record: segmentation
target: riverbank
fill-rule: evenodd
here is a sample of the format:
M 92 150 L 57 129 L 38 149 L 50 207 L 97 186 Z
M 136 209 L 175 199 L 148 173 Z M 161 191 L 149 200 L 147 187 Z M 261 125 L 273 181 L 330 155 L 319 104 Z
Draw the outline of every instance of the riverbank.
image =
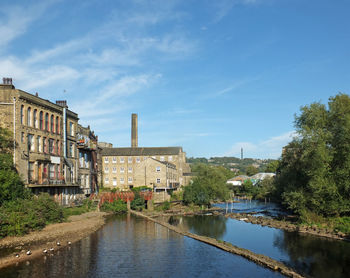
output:
M 216 247 L 223 250 L 243 257 L 249 260 L 259 264 L 272 270 L 277 271 L 286 276 L 291 277 L 304 277 L 297 273 L 293 270 L 282 263 L 271 258 L 267 256 L 255 253 L 249 250 L 235 246 L 227 242 L 219 241 L 213 238 L 202 236 L 197 235 L 183 230 L 179 228 L 145 214 L 140 212 L 132 211 L 132 213 L 136 215 L 147 219 L 163 226 L 182 235 L 192 238 L 205 243 Z
M 79 215 L 73 215 L 68 218 L 68 222 L 51 224 L 39 231 L 34 231 L 22 237 L 7 237 L 0 240 L 0 250 L 1 255 L 0 262 L 0 268 L 2 268 L 20 262 L 27 261 L 33 258 L 45 255 L 42 250 L 47 249 L 49 253 L 54 253 L 59 249 L 72 243 L 78 241 L 101 228 L 105 223 L 105 218 L 109 213 L 93 211 Z M 31 255 L 25 254 L 29 250 L 31 251 Z M 51 247 L 55 249 L 53 251 L 49 251 Z
M 238 220 L 244 221 L 249 223 L 256 224 L 263 226 L 267 226 L 273 228 L 281 229 L 289 231 L 302 233 L 309 234 L 317 236 L 340 240 L 350 241 L 349 237 L 345 234 L 341 232 L 334 233 L 333 231 L 318 227 L 314 225 L 314 226 L 301 225 L 295 224 L 290 221 L 286 220 L 279 220 L 265 217 L 261 216 L 256 217 L 249 214 L 237 213 L 227 213 L 224 217 L 229 217 Z

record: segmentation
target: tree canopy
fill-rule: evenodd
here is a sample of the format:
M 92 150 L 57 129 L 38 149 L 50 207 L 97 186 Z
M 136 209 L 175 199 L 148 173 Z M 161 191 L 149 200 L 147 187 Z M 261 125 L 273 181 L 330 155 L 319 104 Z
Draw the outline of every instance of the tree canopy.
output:
M 329 98 L 328 106 L 317 102 L 310 105 L 302 107 L 300 115 L 295 116 L 295 124 L 297 135 L 284 149 L 282 157 L 277 170 L 276 185 L 276 191 L 284 203 L 291 209 L 300 214 L 304 211 L 311 211 L 325 216 L 336 215 L 349 215 L 350 211 L 350 97 L 345 94 L 339 94 L 334 97 Z
M 189 203 L 193 203 L 199 205 L 205 205 L 209 206 L 211 201 L 218 200 L 225 200 L 229 198 L 229 191 L 226 182 L 227 182 L 228 170 L 223 167 L 210 166 L 203 164 L 195 164 L 192 170 L 197 173 L 197 176 L 194 178 L 193 183 L 185 187 L 184 190 L 183 201 L 188 204 Z

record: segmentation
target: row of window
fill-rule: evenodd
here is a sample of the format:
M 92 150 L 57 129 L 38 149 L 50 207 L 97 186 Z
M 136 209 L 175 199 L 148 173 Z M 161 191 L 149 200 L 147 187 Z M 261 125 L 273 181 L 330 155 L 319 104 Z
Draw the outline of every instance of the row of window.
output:
M 112 180 L 112 185 L 115 186 L 117 185 L 117 179 L 115 176 Z M 125 179 L 122 177 L 119 179 L 120 183 L 120 184 L 124 184 L 125 183 Z M 105 177 L 104 183 L 107 184 L 109 184 L 109 178 L 107 177 Z M 128 181 L 129 184 L 133 182 L 133 180 L 131 176 L 130 178 L 129 176 Z M 159 178 L 157 178 L 156 181 L 157 184 L 160 184 L 161 183 L 161 179 Z
M 125 158 L 123 157 L 119 157 L 119 163 L 125 163 Z M 133 157 L 127 157 L 128 164 L 133 162 Z M 108 164 L 110 160 L 109 157 L 105 157 L 104 160 L 105 163 Z M 112 163 L 117 163 L 117 157 L 112 157 Z M 136 157 L 135 160 L 138 163 L 142 162 L 140 157 Z M 164 156 L 160 156 L 159 159 L 161 161 L 165 161 L 165 157 Z M 168 156 L 168 160 L 166 161 L 173 161 L 173 157 L 172 156 Z M 152 156 L 152 158 L 156 159 L 156 156 Z M 144 157 L 143 160 L 144 160 L 148 157 Z
M 110 168 L 108 167 L 104 167 L 104 173 L 109 173 Z M 155 169 L 156 172 L 161 172 L 161 167 L 159 166 L 158 165 Z M 113 167 L 112 169 L 112 173 L 117 173 L 117 167 Z M 120 167 L 120 173 L 124 173 L 125 172 L 125 168 L 124 167 Z M 128 173 L 132 173 L 133 169 L 132 167 L 128 167 Z
M 61 144 L 59 140 L 52 139 L 52 138 L 37 136 L 36 137 L 32 134 L 28 134 L 27 137 L 27 142 L 29 150 L 33 152 L 35 151 L 41 153 L 60 155 L 61 153 Z M 21 134 L 21 142 L 24 143 L 26 142 L 25 134 L 23 131 Z
M 50 163 L 40 164 L 39 162 L 37 169 L 34 169 L 34 163 L 30 161 L 29 166 L 29 171 L 30 179 L 33 181 L 43 182 L 46 179 L 55 180 L 60 179 L 62 178 L 60 165 L 56 164 L 48 164 Z M 42 167 L 42 171 L 38 169 Z
M 51 131 L 52 133 L 61 134 L 61 131 L 60 126 L 61 120 L 59 116 L 49 115 L 49 113 L 41 111 L 40 110 L 39 114 L 37 108 L 32 111 L 31 107 L 27 107 L 27 112 L 25 113 L 25 109 L 23 104 L 21 107 L 20 114 L 20 118 L 21 124 L 25 124 L 30 127 L 32 127 L 50 132 Z M 69 122 L 69 134 L 70 136 L 74 136 L 74 124 L 73 122 Z M 26 113 L 26 122 L 25 119 L 25 115 Z
M 117 173 L 117 167 L 113 167 L 112 169 L 112 173 Z M 120 167 L 120 173 L 124 173 L 125 172 L 125 168 L 124 167 Z M 132 167 L 128 167 L 128 173 L 132 173 L 133 172 L 133 168 Z M 105 173 L 109 173 L 109 167 L 105 167 L 104 170 Z

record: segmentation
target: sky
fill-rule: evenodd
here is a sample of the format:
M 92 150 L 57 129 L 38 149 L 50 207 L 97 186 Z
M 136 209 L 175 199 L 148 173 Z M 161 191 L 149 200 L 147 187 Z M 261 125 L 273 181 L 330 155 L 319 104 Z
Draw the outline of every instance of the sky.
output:
M 1 0 L 0 11 L 0 77 L 12 77 L 16 88 L 32 93 L 38 92 L 40 97 L 53 101 L 66 99 L 70 110 L 78 113 L 82 125 L 91 127 L 99 137 L 99 141 L 111 142 L 116 147 L 130 147 L 131 113 L 138 113 L 138 124 L 139 146 L 182 146 L 187 155 L 197 157 L 232 156 L 240 157 L 240 151 L 243 146 L 244 157 L 268 159 L 280 157 L 282 148 L 292 139 L 294 132 L 294 116 L 299 113 L 301 106 L 317 102 L 327 103 L 329 97 L 338 93 L 350 93 L 350 0 L 160 0 L 156 1 L 138 0 L 25 0 Z

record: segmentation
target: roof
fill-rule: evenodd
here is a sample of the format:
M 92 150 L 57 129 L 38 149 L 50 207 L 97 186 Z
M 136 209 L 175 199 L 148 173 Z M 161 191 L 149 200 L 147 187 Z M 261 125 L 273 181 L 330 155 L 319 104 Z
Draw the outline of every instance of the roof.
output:
M 182 151 L 182 147 L 135 147 L 133 148 L 130 147 L 126 148 L 103 148 L 101 152 L 102 156 L 143 156 L 162 155 L 174 155 L 178 154 Z
M 241 175 L 237 176 L 228 180 L 229 181 L 241 181 L 244 180 L 242 181 L 249 179 L 249 177 L 245 175 Z
M 262 180 L 266 178 L 274 177 L 276 175 L 273 173 L 258 173 L 250 177 L 253 179 L 260 180 Z

